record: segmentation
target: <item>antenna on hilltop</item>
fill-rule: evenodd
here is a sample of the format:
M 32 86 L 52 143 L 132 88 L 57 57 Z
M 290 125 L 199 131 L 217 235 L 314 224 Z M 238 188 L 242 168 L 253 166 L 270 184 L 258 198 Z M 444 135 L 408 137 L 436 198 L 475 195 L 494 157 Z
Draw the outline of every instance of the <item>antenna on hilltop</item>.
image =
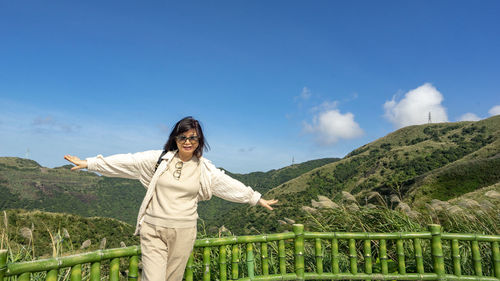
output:
M 26 160 L 27 159 L 29 159 L 30 155 L 30 151 L 28 147 L 25 155 Z
M 294 165 L 294 157 L 292 155 L 292 164 L 290 165 Z
M 428 124 L 431 124 L 432 123 L 431 116 L 431 112 L 429 112 L 428 117 Z

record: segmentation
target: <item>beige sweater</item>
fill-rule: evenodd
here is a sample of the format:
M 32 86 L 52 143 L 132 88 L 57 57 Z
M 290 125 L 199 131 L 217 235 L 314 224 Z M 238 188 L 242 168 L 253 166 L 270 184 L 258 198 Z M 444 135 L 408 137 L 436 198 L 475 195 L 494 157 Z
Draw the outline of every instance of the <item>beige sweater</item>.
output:
M 200 188 L 200 169 L 198 157 L 193 157 L 188 161 L 184 162 L 176 155 L 170 162 L 166 171 L 159 177 L 156 189 L 150 204 L 146 211 L 145 222 L 155 225 L 172 228 L 183 228 L 196 227 L 197 220 L 198 216 L 197 211 L 197 195 Z M 176 168 L 177 163 L 182 163 L 181 169 Z M 179 177 L 174 176 L 175 171 L 179 172 Z
M 87 158 L 88 170 L 97 172 L 105 176 L 119 177 L 126 178 L 137 179 L 148 189 L 139 210 L 135 234 L 139 234 L 140 227 L 144 220 L 145 212 L 153 196 L 156 189 L 159 176 L 165 171 L 176 151 L 171 151 L 162 156 L 163 160 L 154 173 L 155 165 L 162 152 L 161 150 L 152 150 L 131 154 L 119 154 L 107 157 L 100 155 L 91 158 Z M 216 168 L 210 161 L 203 157 L 200 158 L 200 181 L 201 187 L 197 196 L 197 200 L 209 200 L 212 194 L 229 201 L 254 205 L 259 201 L 261 194 L 237 180 L 230 177 L 221 170 Z

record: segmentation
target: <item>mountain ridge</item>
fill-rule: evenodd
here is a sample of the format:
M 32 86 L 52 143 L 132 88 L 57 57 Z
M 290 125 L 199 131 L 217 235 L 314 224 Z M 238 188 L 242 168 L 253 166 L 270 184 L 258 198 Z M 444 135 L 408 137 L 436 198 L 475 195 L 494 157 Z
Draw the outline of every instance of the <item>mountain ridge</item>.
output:
M 244 222 L 235 217 L 227 216 L 220 223 L 231 229 L 249 229 L 260 225 L 259 231 L 282 231 L 288 229 L 276 224 L 287 220 L 302 222 L 306 219 L 303 208 L 311 208 L 314 201 L 318 200 L 318 196 L 324 196 L 339 206 L 346 206 L 346 192 L 353 196 L 356 206 L 350 206 L 356 208 L 373 205 L 380 201 L 389 206 L 398 207 L 411 215 L 425 212 L 425 208 L 434 200 L 447 201 L 484 187 L 500 182 L 500 162 L 497 157 L 500 153 L 500 115 L 479 121 L 456 122 L 416 125 L 399 129 L 354 150 L 341 160 L 319 167 L 272 189 L 264 195 L 268 198 L 278 198 L 281 204 L 270 214 L 262 210 L 247 208 L 247 216 L 261 218 L 250 223 Z M 464 175 L 458 184 L 462 189 L 453 187 L 453 179 L 450 175 Z M 474 171 L 479 175 L 467 174 L 466 171 Z M 422 185 L 424 178 L 427 185 Z M 374 200 L 374 196 L 381 199 Z
M 281 201 L 272 213 L 260 208 L 233 205 L 217 198 L 199 204 L 199 214 L 213 229 L 224 225 L 237 233 L 248 233 L 250 227 L 264 233 L 288 230 L 278 224 L 288 220 L 300 222 L 305 219 L 304 207 L 310 208 L 320 195 L 338 205 L 345 204 L 346 191 L 356 200 L 350 202 L 361 207 L 376 204 L 375 192 L 386 205 L 413 212 L 423 212 L 434 200 L 449 201 L 488 186 L 493 186 L 493 192 L 497 190 L 500 179 L 500 115 L 479 121 L 456 122 L 416 125 L 399 129 L 354 150 L 342 159 L 317 159 L 275 170 L 245 174 L 229 174 L 263 193 L 266 198 L 276 198 Z M 42 210 L 71 212 L 75 210 L 86 216 L 111 216 L 133 224 L 145 191 L 138 181 L 124 179 L 100 177 L 94 173 L 69 171 L 70 165 L 51 169 L 42 167 L 32 160 L 9 158 L 0 159 L 0 208 L 35 208 L 41 199 L 44 204 Z M 61 199 L 49 200 L 51 192 L 61 194 Z M 52 176 L 54 181 L 47 181 Z M 303 171 L 298 168 L 302 164 Z
M 33 160 L 14 157 L 0 157 L 0 209 L 12 209 L 16 208 L 33 209 L 54 212 L 64 212 L 88 217 L 97 216 L 116 218 L 134 226 L 139 207 L 145 194 L 145 188 L 136 180 L 117 178 L 103 177 L 93 172 L 83 171 L 70 171 L 71 165 L 65 165 L 60 167 L 50 168 L 43 167 Z M 285 179 L 299 175 L 303 171 L 339 159 L 335 158 L 326 158 L 308 161 L 265 172 L 257 172 L 246 174 L 229 174 L 238 179 L 244 180 L 246 184 L 252 183 L 256 185 L 256 190 L 264 192 L 273 187 L 275 182 L 281 183 Z M 225 212 L 226 208 L 233 208 L 233 203 L 216 199 L 201 203 L 199 212 L 202 218 L 206 214 L 209 221 L 213 216 L 207 215 L 211 213 Z

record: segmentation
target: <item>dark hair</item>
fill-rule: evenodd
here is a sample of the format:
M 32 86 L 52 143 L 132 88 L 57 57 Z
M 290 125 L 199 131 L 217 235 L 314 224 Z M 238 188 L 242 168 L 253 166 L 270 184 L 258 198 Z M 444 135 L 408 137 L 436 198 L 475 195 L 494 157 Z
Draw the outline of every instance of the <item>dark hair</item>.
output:
M 208 150 L 209 146 L 204 137 L 202 129 L 199 121 L 190 116 L 187 116 L 176 123 L 173 127 L 168 140 L 165 145 L 164 148 L 165 151 L 170 151 L 177 150 L 178 148 L 176 140 L 176 137 L 186 132 L 191 129 L 195 129 L 196 133 L 199 138 L 198 145 L 197 149 L 194 151 L 193 155 L 197 156 L 198 158 L 202 156 L 204 150 Z

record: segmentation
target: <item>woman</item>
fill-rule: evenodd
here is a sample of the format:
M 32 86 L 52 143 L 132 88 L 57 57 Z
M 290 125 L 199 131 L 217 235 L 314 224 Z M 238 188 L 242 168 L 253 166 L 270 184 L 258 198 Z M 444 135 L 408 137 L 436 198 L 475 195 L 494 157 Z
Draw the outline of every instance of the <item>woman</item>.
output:
M 258 204 L 270 210 L 277 200 L 266 200 L 261 198 L 261 194 L 246 186 L 242 183 L 226 175 L 208 160 L 202 157 L 203 151 L 208 148 L 199 122 L 191 117 L 186 117 L 176 123 L 171 132 L 163 151 L 159 150 L 146 151 L 133 154 L 120 154 L 107 157 L 99 156 L 82 160 L 75 156 L 67 155 L 63 157 L 77 166 L 70 170 L 87 169 L 108 176 L 137 179 L 147 188 L 147 192 L 139 210 L 135 235 L 140 234 L 143 269 L 142 279 L 149 281 L 182 280 L 185 267 L 196 238 L 197 201 L 210 199 L 212 194 L 230 201 L 254 205 Z

